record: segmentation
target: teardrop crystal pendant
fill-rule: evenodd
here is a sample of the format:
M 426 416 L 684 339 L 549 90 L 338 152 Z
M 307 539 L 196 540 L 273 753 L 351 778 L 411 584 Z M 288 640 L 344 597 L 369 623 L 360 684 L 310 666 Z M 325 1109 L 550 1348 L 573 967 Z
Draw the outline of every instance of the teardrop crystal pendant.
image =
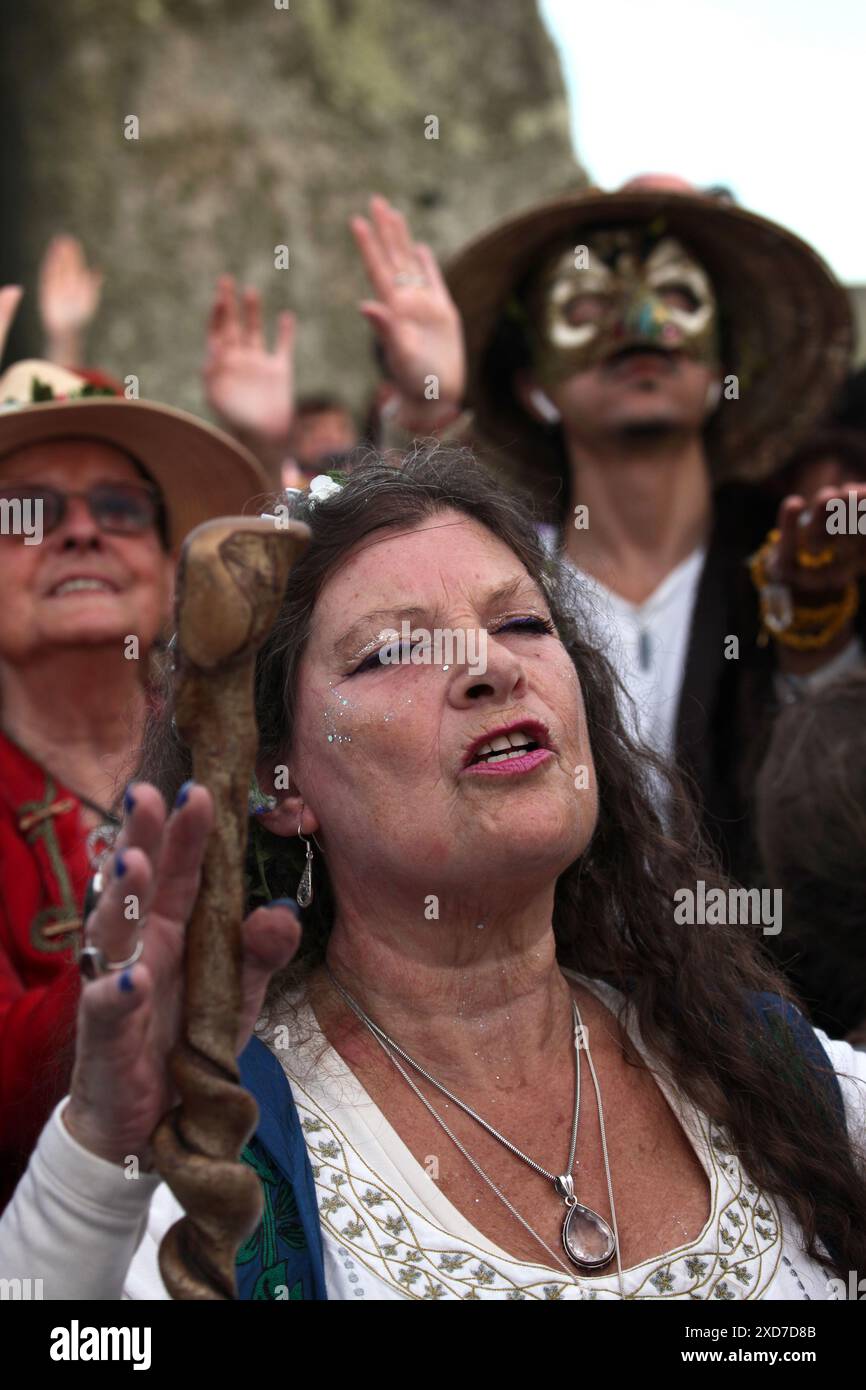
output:
M 568 1257 L 578 1268 L 587 1273 L 599 1270 L 609 1263 L 616 1251 L 616 1242 L 613 1232 L 607 1222 L 596 1212 L 576 1201 L 569 1208 L 562 1229 L 563 1246 Z
M 309 906 L 313 898 L 312 881 L 312 852 L 309 842 L 306 846 L 306 860 L 302 875 L 296 893 L 296 901 L 300 907 L 305 908 Z

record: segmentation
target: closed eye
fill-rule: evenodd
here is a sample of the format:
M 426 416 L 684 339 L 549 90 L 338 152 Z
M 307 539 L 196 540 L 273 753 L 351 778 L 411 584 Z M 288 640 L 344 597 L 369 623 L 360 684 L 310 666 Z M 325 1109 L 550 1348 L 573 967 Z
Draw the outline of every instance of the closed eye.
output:
M 556 629 L 552 621 L 541 617 L 524 617 L 509 620 L 496 629 L 495 634 L 510 631 L 523 631 L 541 635 L 545 634 L 555 636 L 557 635 Z
M 410 653 L 414 644 L 410 642 L 393 642 L 384 645 L 364 658 L 351 672 L 347 673 L 347 677 L 390 665 L 401 665 L 404 651 Z M 494 629 L 489 629 L 492 636 L 504 632 L 525 633 L 529 635 L 543 635 L 558 636 L 557 631 L 553 622 L 540 616 L 526 616 L 507 620 Z M 382 662 L 382 653 L 388 649 L 389 659 Z
M 391 664 L 400 664 L 404 650 L 411 651 L 412 643 L 389 643 L 373 652 L 348 674 L 353 675 L 373 669 L 377 666 L 384 668 Z M 381 661 L 381 655 L 387 649 L 395 658 L 391 661 Z

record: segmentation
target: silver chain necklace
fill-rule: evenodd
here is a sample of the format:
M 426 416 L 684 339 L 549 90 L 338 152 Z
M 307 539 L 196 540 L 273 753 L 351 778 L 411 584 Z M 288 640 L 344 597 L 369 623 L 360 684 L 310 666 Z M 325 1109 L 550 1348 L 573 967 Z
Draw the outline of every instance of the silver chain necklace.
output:
M 374 1023 L 361 1007 L 336 979 L 326 963 L 325 969 L 336 989 L 369 1030 L 429 1112 L 481 1177 L 525 1228 L 573 1279 L 572 1272 L 520 1214 L 464 1147 L 397 1060 L 396 1053 L 517 1157 L 551 1182 L 566 1206 L 562 1232 L 563 1247 L 571 1263 L 584 1273 L 596 1273 L 616 1257 L 621 1296 L 625 1298 L 619 1251 L 619 1242 L 600 1090 L 577 1002 L 572 998 L 575 1054 L 575 1105 L 569 1154 L 565 1172 L 556 1176 L 527 1156 L 413 1059 L 386 1033 Z M 596 1212 L 580 1203 L 574 1193 L 573 1170 L 580 1110 L 580 1047 L 585 1049 L 596 1096 L 607 1185 L 613 1228 Z

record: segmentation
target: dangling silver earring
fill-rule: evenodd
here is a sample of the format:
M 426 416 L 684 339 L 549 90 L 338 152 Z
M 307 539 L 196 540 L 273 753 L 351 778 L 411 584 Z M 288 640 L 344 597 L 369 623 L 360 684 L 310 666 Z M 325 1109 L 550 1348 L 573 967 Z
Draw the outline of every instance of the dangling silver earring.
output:
M 296 901 L 300 907 L 305 908 L 309 906 L 313 898 L 312 873 L 313 853 L 310 840 L 301 835 L 301 822 L 299 822 L 298 835 L 306 844 L 306 861 L 296 894 Z
M 558 408 L 546 393 L 539 388 L 534 388 L 530 393 L 530 398 L 533 404 L 546 423 L 553 425 L 561 421 L 561 414 Z

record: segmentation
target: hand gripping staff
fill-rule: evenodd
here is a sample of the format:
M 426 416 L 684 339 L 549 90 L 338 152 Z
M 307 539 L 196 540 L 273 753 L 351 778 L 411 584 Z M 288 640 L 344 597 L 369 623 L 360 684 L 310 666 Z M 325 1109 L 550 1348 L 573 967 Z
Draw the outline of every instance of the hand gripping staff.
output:
M 253 1170 L 239 1162 L 239 1154 L 257 1124 L 258 1108 L 252 1096 L 241 1088 L 236 1060 L 241 1012 L 241 925 L 245 915 L 243 871 L 248 830 L 248 793 L 258 745 L 253 693 L 256 656 L 277 616 L 290 568 L 308 545 L 310 530 L 296 521 L 275 525 L 275 519 L 232 517 L 208 521 L 191 532 L 183 548 L 178 574 L 175 715 L 177 730 L 192 752 L 193 778 L 211 792 L 216 816 L 206 851 L 199 892 L 186 934 L 184 1010 L 181 1037 L 170 1058 L 170 1071 L 181 1100 L 156 1129 L 153 1138 L 156 1166 L 187 1213 L 165 1235 L 158 1254 L 162 1278 L 174 1300 L 231 1300 L 236 1296 L 235 1255 L 261 1218 L 261 1186 Z

